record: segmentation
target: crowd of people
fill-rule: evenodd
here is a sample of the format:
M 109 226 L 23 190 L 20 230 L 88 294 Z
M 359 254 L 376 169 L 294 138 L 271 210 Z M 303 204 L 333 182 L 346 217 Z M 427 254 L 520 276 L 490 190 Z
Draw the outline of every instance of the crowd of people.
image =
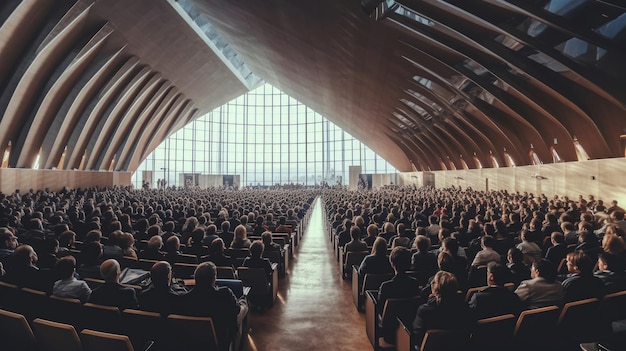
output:
M 524 310 L 555 305 L 561 307 L 566 303 L 591 298 L 601 298 L 607 294 L 626 290 L 626 255 L 624 210 L 615 200 L 609 206 L 591 196 L 573 199 L 502 191 L 485 192 L 452 187 L 443 189 L 390 186 L 371 192 L 334 191 L 324 195 L 327 218 L 337 244 L 345 252 L 371 250 L 359 267 L 359 275 L 387 273 L 395 274 L 392 280 L 382 284 L 378 293 L 378 303 L 383 305 L 387 299 L 420 296 L 423 302 L 413 316 L 412 327 L 418 344 L 427 329 L 471 329 L 474 321 L 510 313 L 517 316 Z M 395 328 L 385 332 L 385 342 L 394 343 Z M 484 286 L 467 301 L 465 294 L 470 288 Z
M 66 189 L 56 192 L 46 190 L 0 194 L 0 280 L 17 286 L 43 291 L 47 294 L 124 309 L 131 308 L 157 312 L 165 317 L 172 313 L 193 316 L 212 317 L 221 349 L 228 349 L 230 343 L 243 335 L 242 323 L 249 309 L 246 296 L 236 297 L 229 288 L 216 286 L 217 266 L 243 266 L 266 269 L 271 277 L 273 267 L 262 252 L 283 249 L 272 242 L 272 232 L 291 232 L 305 215 L 317 194 L 309 190 L 285 191 L 244 190 L 240 191 L 171 189 L 164 191 L 145 189 L 114 188 L 110 189 Z M 143 258 L 157 261 L 150 270 L 150 284 L 140 292 L 121 283 L 122 261 L 129 258 Z M 195 286 L 186 286 L 172 277 L 172 266 L 178 262 L 198 264 L 194 272 Z M 248 248 L 251 255 L 240 262 L 226 254 L 228 248 Z M 85 282 L 86 277 L 104 280 L 103 284 L 93 289 Z M 263 239 L 250 242 L 247 235 L 257 235 Z M 10 301 L 1 301 L 0 308 Z

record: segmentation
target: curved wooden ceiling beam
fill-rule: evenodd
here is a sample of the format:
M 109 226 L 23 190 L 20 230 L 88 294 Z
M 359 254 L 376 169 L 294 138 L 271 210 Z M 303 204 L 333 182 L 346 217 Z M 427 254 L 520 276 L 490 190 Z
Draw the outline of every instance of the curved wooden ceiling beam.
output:
M 127 135 L 120 150 L 118 160 L 115 167 L 116 172 L 128 169 L 129 164 L 131 157 L 131 153 L 134 149 L 139 138 L 147 131 L 147 127 L 151 119 L 155 119 L 159 117 L 158 113 L 158 109 L 160 105 L 166 97 L 167 93 L 171 90 L 171 82 L 162 80 L 159 85 L 157 92 L 152 96 L 150 101 L 140 114 L 133 128 Z
M 42 82 L 49 78 L 65 54 L 70 51 L 86 22 L 89 9 L 87 7 L 80 15 L 73 19 L 66 29 L 50 40 L 48 45 L 40 49 L 27 70 L 21 78 L 6 109 L 4 116 L 0 122 L 0 149 L 4 150 L 10 139 L 14 141 L 9 162 L 10 166 L 15 166 L 22 152 L 23 143 L 17 143 L 21 131 L 29 128 L 28 122 L 30 119 L 28 115 L 33 106 L 38 106 L 37 102 L 45 87 Z
M 90 112 L 84 125 L 80 130 L 75 130 L 78 134 L 78 138 L 72 148 L 72 152 L 66 156 L 67 164 L 66 168 L 71 169 L 78 168 L 85 153 L 89 153 L 87 149 L 87 144 L 94 134 L 95 130 L 105 111 L 111 102 L 120 91 L 124 88 L 128 81 L 136 71 L 139 66 L 139 60 L 135 57 L 130 57 L 124 64 L 109 80 L 107 84 L 99 95 L 96 105 Z M 87 169 L 84 164 L 82 170 Z
M 176 119 L 183 115 L 185 111 L 189 111 L 192 107 L 192 102 L 183 95 L 182 94 L 177 97 L 175 102 L 167 112 L 164 118 L 163 123 L 159 125 L 151 137 L 150 141 L 146 145 L 142 153 L 141 159 L 145 159 L 161 142 L 161 141 L 166 139 L 171 129 L 176 123 Z
M 17 168 L 26 168 L 33 164 L 42 145 L 46 135 L 49 131 L 56 114 L 79 78 L 93 61 L 112 32 L 114 28 L 108 27 L 100 30 L 92 40 L 78 54 L 73 61 L 63 72 L 46 94 L 30 126 L 29 126 L 22 151 L 17 161 Z M 40 164 L 45 164 L 45 159 L 40 159 Z M 70 27 L 63 29 L 64 32 Z
M 168 88 L 166 95 L 160 103 L 144 130 L 133 144 L 130 154 L 130 159 L 128 162 L 128 169 L 132 170 L 137 169 L 146 156 L 145 151 L 159 128 L 165 121 L 169 112 L 183 97 L 181 93 L 173 86 Z
M 85 111 L 89 103 L 96 95 L 106 80 L 112 73 L 119 64 L 122 58 L 121 54 L 123 49 L 120 49 L 103 62 L 86 84 L 80 88 L 77 95 L 64 118 L 62 120 L 57 134 L 54 136 L 52 145 L 49 148 L 49 155 L 44 164 L 44 168 L 48 169 L 57 165 L 66 146 L 74 128 Z

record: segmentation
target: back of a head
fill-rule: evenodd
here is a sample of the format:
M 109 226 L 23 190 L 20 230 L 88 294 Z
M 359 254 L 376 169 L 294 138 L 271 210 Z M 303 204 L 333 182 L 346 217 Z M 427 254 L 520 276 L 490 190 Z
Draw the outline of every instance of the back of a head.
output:
M 118 282 L 119 278 L 119 275 L 121 271 L 120 266 L 117 260 L 113 259 L 108 259 L 103 262 L 100 266 L 100 273 L 103 279 L 107 282 Z
M 434 294 L 438 304 L 455 298 L 457 296 L 457 292 L 459 288 L 459 284 L 457 279 L 454 274 L 444 271 L 438 271 L 435 275 L 431 284 L 433 294 Z
M 563 233 L 559 232 L 553 232 L 551 235 L 551 240 L 558 244 L 561 244 L 565 242 L 565 238 Z
M 26 266 L 31 264 L 31 256 L 35 254 L 34 249 L 29 245 L 19 245 L 14 251 L 12 255 L 13 257 L 13 262 L 17 266 Z
M 427 236 L 423 235 L 418 235 L 416 238 L 416 244 L 417 248 L 420 252 L 425 253 L 429 250 L 431 246 L 431 242 L 429 238 Z
M 390 254 L 389 260 L 393 267 L 395 267 L 396 271 L 401 273 L 406 271 L 410 269 L 411 263 L 411 252 L 407 248 L 400 246 L 393 248 Z
M 360 230 L 358 226 L 355 226 L 350 229 L 350 235 L 353 240 L 359 240 L 361 236 Z
M 593 263 L 588 255 L 583 252 L 582 250 L 578 250 L 567 254 L 566 258 L 571 264 L 577 268 L 581 275 L 588 275 L 593 274 L 594 261 Z
M 378 235 L 379 231 L 378 232 L 378 227 L 374 224 L 370 224 L 366 229 L 368 237 L 369 236 L 374 236 Z
M 166 261 L 159 261 L 152 266 L 150 272 L 152 282 L 155 287 L 161 287 L 170 285 L 171 275 L 172 270 L 170 264 Z
M 507 282 L 511 281 L 511 276 L 510 278 L 511 273 L 509 269 L 505 266 L 499 263 L 491 261 L 487 266 L 487 273 L 493 275 L 494 283 L 498 286 L 504 286 Z
M 170 236 L 166 241 L 164 245 L 164 247 L 165 251 L 170 252 L 175 252 L 179 250 L 180 248 L 180 239 L 176 236 Z
M 249 250 L 251 258 L 252 257 L 259 258 L 262 256 L 264 249 L 264 245 L 260 240 L 259 242 L 258 240 L 253 242 L 250 246 Z
M 555 265 L 550 261 L 546 259 L 541 259 L 533 261 L 533 266 L 537 271 L 539 276 L 545 279 L 550 282 L 554 282 L 557 275 L 557 271 Z
M 55 265 L 55 269 L 61 279 L 66 279 L 72 277 L 76 266 L 76 260 L 72 255 L 63 257 L 57 261 Z
M 202 263 L 198 265 L 194 272 L 194 278 L 196 283 L 196 287 L 202 288 L 206 288 L 212 286 L 216 278 L 217 272 L 216 265 L 212 262 L 208 261 Z
M 95 242 L 99 243 L 102 237 L 102 233 L 98 230 L 90 230 L 87 234 L 84 241 L 84 244 L 88 242 Z
M 272 233 L 268 231 L 264 231 L 266 232 L 263 232 L 261 237 L 263 242 L 265 246 L 270 245 L 272 241 Z
M 242 240 L 246 238 L 247 232 L 246 228 L 242 225 L 239 225 L 235 228 L 234 233 L 234 237 L 237 239 Z
M 156 236 L 152 236 L 148 241 L 147 247 L 153 250 L 159 250 L 163 245 L 163 241 L 161 236 L 157 235 Z
M 225 220 L 221 224 L 221 231 L 225 233 L 230 231 L 230 222 Z
M 377 237 L 375 241 L 374 242 L 372 249 L 372 254 L 379 255 L 386 255 L 387 245 L 387 241 L 382 237 Z
M 97 264 L 102 254 L 102 245 L 98 242 L 87 242 L 82 245 L 81 250 L 81 263 L 88 265 L 93 265 Z
M 493 248 L 495 244 L 495 238 L 489 235 L 486 235 L 481 238 L 481 242 L 484 247 L 489 248 Z
M 159 225 L 158 224 L 154 224 L 149 227 L 147 231 L 148 237 L 151 237 L 160 235 L 161 231 L 161 229 Z
M 224 252 L 224 247 L 225 245 L 223 239 L 219 238 L 215 238 L 211 243 L 209 247 L 209 250 L 211 254 L 219 254 Z

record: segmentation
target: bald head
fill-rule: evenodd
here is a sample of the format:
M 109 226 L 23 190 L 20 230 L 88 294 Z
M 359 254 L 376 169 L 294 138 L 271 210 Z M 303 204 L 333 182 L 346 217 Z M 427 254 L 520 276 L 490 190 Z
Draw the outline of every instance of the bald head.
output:
M 155 287 L 169 286 L 171 281 L 171 277 L 172 272 L 171 265 L 166 261 L 159 261 L 152 266 L 150 271 L 151 277 L 152 282 Z
M 107 282 L 119 282 L 119 278 L 121 271 L 119 263 L 114 259 L 108 259 L 103 262 L 100 267 L 100 273 L 103 279 Z
M 31 245 L 22 245 L 17 247 L 13 253 L 14 262 L 18 265 L 23 266 L 34 265 L 37 261 L 38 257 Z

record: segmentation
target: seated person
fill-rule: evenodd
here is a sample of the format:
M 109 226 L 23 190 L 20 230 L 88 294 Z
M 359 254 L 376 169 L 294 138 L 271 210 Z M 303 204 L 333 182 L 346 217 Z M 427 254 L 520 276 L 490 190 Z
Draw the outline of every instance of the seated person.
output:
M 11 263 L 6 269 L 6 274 L 3 278 L 4 281 L 10 284 L 16 285 L 20 288 L 29 288 L 41 291 L 49 291 L 51 287 L 51 283 L 44 278 L 36 264 L 38 260 L 38 257 L 32 246 L 23 244 L 17 247 L 12 254 Z
M 233 267 L 233 262 L 230 256 L 224 255 L 225 247 L 225 242 L 220 238 L 213 240 L 213 241 L 209 247 L 209 255 L 202 258 L 203 261 L 210 261 L 214 263 L 218 267 Z
M 75 275 L 76 269 L 76 259 L 72 256 L 65 256 L 56 263 L 56 270 L 59 275 L 60 279 L 54 283 L 52 294 L 58 297 L 79 299 L 83 303 L 87 302 L 92 292 L 88 285 L 85 281 L 76 279 Z
M 208 246 L 216 239 L 220 237 L 217 234 L 217 227 L 213 224 L 206 226 L 205 234 L 202 240 L 203 245 Z
M 234 235 L 234 237 L 230 246 L 232 248 L 249 248 L 251 247 L 251 243 L 249 239 L 247 237 L 247 232 L 245 227 L 241 225 L 240 225 L 235 228 Z
M 529 231 L 523 229 L 520 235 L 522 242 L 515 247 L 522 252 L 524 259 L 524 263 L 528 264 L 532 263 L 534 260 L 542 258 L 542 250 L 536 242 L 529 240 L 528 236 L 530 235 Z
M 172 307 L 176 302 L 176 298 L 183 293 L 182 289 L 175 290 L 172 286 L 172 266 L 166 261 L 159 261 L 153 265 L 150 271 L 151 284 L 147 289 L 142 291 L 138 297 L 140 309 L 146 311 L 157 312 L 161 314 L 164 318 L 172 312 Z
M 566 258 L 567 262 L 568 274 L 565 280 L 561 283 L 564 289 L 565 294 L 564 298 L 566 303 L 591 298 L 602 298 L 604 287 L 602 280 L 593 275 L 593 263 L 583 251 L 576 251 L 567 254 Z
M 471 265 L 475 267 L 480 266 L 486 265 L 491 262 L 499 263 L 501 259 L 500 254 L 493 249 L 495 243 L 495 239 L 491 236 L 485 235 L 481 237 L 480 242 L 482 250 L 478 251 Z
M 171 236 L 166 241 L 164 246 L 165 256 L 165 260 L 169 262 L 172 265 L 180 261 L 180 257 L 183 253 L 179 250 L 181 246 L 179 237 L 175 236 Z
M 350 230 L 350 235 L 352 239 L 351 241 L 345 244 L 344 248 L 344 252 L 354 251 L 353 252 L 367 251 L 367 244 L 360 239 L 361 233 L 359 227 L 353 226 Z
M 18 244 L 18 238 L 14 235 L 12 231 L 5 227 L 0 227 L 0 260 L 4 265 L 7 270 L 13 253 L 16 248 L 17 248 Z
M 121 311 L 127 308 L 138 308 L 138 303 L 134 288 L 126 287 L 120 284 L 120 277 L 121 271 L 119 263 L 114 259 L 108 259 L 103 262 L 100 267 L 100 273 L 105 282 L 104 284 L 93 290 L 88 302 L 102 305 L 118 307 Z
M 531 267 L 531 279 L 522 281 L 515 292 L 520 298 L 526 309 L 533 309 L 545 307 L 553 305 L 562 306 L 564 299 L 564 290 L 560 283 L 556 279 L 556 267 L 549 261 L 544 259 L 534 261 Z
M 367 246 L 369 247 L 373 246 L 374 242 L 375 241 L 377 237 L 379 232 L 378 228 L 375 224 L 371 224 L 367 227 L 366 231 L 367 233 L 367 237 L 363 239 Z
M 523 255 L 521 251 L 517 248 L 510 248 L 507 253 L 507 267 L 511 273 L 512 278 L 512 282 L 517 286 L 522 282 L 520 281 L 531 279 L 530 267 L 525 264 L 523 260 Z
M 418 308 L 417 313 L 413 322 L 413 331 L 416 345 L 420 345 L 427 330 L 431 329 L 458 330 L 468 330 L 473 323 L 473 319 L 468 306 L 461 295 L 457 293 L 459 286 L 458 282 L 454 274 L 444 271 L 439 271 L 435 275 L 432 281 L 432 292 L 434 296 Z
M 205 235 L 205 229 L 202 227 L 196 227 L 191 233 L 187 243 L 187 247 L 185 248 L 184 253 L 194 255 L 199 259 L 203 256 L 208 255 L 208 250 L 204 247 L 203 242 Z
M 468 303 L 470 307 L 474 312 L 475 319 L 481 319 L 493 317 L 511 313 L 518 316 L 522 309 L 522 304 L 520 298 L 514 293 L 503 285 L 510 281 L 510 272 L 507 267 L 495 262 L 490 262 L 487 266 L 487 279 L 488 287 L 474 294 Z
M 89 242 L 84 244 L 81 249 L 81 263 L 77 269 L 77 273 L 81 279 L 87 278 L 102 279 L 100 272 L 100 267 L 102 252 L 102 245 L 98 242 Z
M 598 258 L 598 271 L 594 272 L 594 275 L 603 281 L 604 287 L 603 294 L 608 294 L 626 290 L 626 268 L 623 260 L 619 257 L 615 255 L 607 253 L 601 253 Z
M 59 248 L 59 241 L 52 237 L 48 237 L 42 242 L 42 246 L 38 252 L 38 257 L 37 266 L 41 269 L 53 269 L 58 260 L 57 255 Z
M 115 259 L 121 259 L 124 255 L 122 249 L 119 245 L 119 241 L 123 234 L 120 230 L 116 230 L 109 234 L 108 239 L 106 243 L 103 247 L 103 251 L 102 258 L 103 260 L 112 258 Z
M 363 276 L 366 274 L 378 274 L 393 273 L 393 269 L 391 265 L 387 256 L 387 243 L 385 239 L 379 236 L 374 243 L 372 249 L 371 254 L 366 256 L 361 263 L 358 270 L 359 274 Z
M 264 251 L 269 252 L 282 252 L 283 250 L 279 244 L 273 242 L 272 239 L 272 233 L 268 231 L 267 231 L 262 234 L 261 238 L 264 245 Z
M 567 246 L 565 242 L 565 237 L 563 233 L 559 232 L 553 232 L 550 237 L 551 242 L 552 246 L 547 249 L 545 256 L 545 258 L 551 261 L 555 266 L 559 265 L 562 259 L 564 259 L 567 253 Z
M 142 259 L 156 260 L 158 261 L 164 259 L 165 255 L 161 250 L 163 246 L 163 240 L 161 236 L 157 235 L 151 237 L 148 241 L 146 249 L 139 253 L 139 258 Z
M 273 269 L 272 268 L 271 263 L 268 258 L 264 258 L 262 257 L 264 249 L 264 246 L 262 242 L 257 240 L 250 245 L 250 256 L 245 258 L 242 264 L 243 267 L 256 268 L 262 268 L 265 270 L 268 277 L 268 281 L 271 282 L 272 280 Z
M 242 321 L 246 317 L 248 310 L 247 304 L 245 298 L 237 299 L 231 290 L 226 287 L 219 287 L 215 286 L 217 272 L 216 267 L 212 262 L 204 262 L 199 264 L 194 273 L 196 285 L 187 293 L 180 296 L 179 300 L 174 309 L 175 313 L 191 316 L 207 317 L 211 317 L 213 320 L 220 350 L 228 350 L 232 339 L 240 338 Z
M 421 235 L 417 235 L 415 241 L 415 245 L 417 248 L 417 252 L 414 253 L 412 257 L 411 269 L 415 271 L 425 272 L 425 277 L 432 277 L 437 272 L 438 268 L 437 259 L 437 255 L 429 251 L 431 246 L 431 241 L 427 236 Z
M 392 279 L 381 284 L 379 289 L 377 306 L 379 315 L 383 311 L 386 301 L 391 298 L 408 298 L 420 295 L 420 289 L 418 281 L 405 273 L 410 267 L 411 253 L 406 247 L 398 246 L 393 249 L 389 257 L 390 264 L 394 270 L 395 275 Z M 388 343 L 395 344 L 395 340 L 397 324 L 392 325 L 383 325 L 384 340 Z

